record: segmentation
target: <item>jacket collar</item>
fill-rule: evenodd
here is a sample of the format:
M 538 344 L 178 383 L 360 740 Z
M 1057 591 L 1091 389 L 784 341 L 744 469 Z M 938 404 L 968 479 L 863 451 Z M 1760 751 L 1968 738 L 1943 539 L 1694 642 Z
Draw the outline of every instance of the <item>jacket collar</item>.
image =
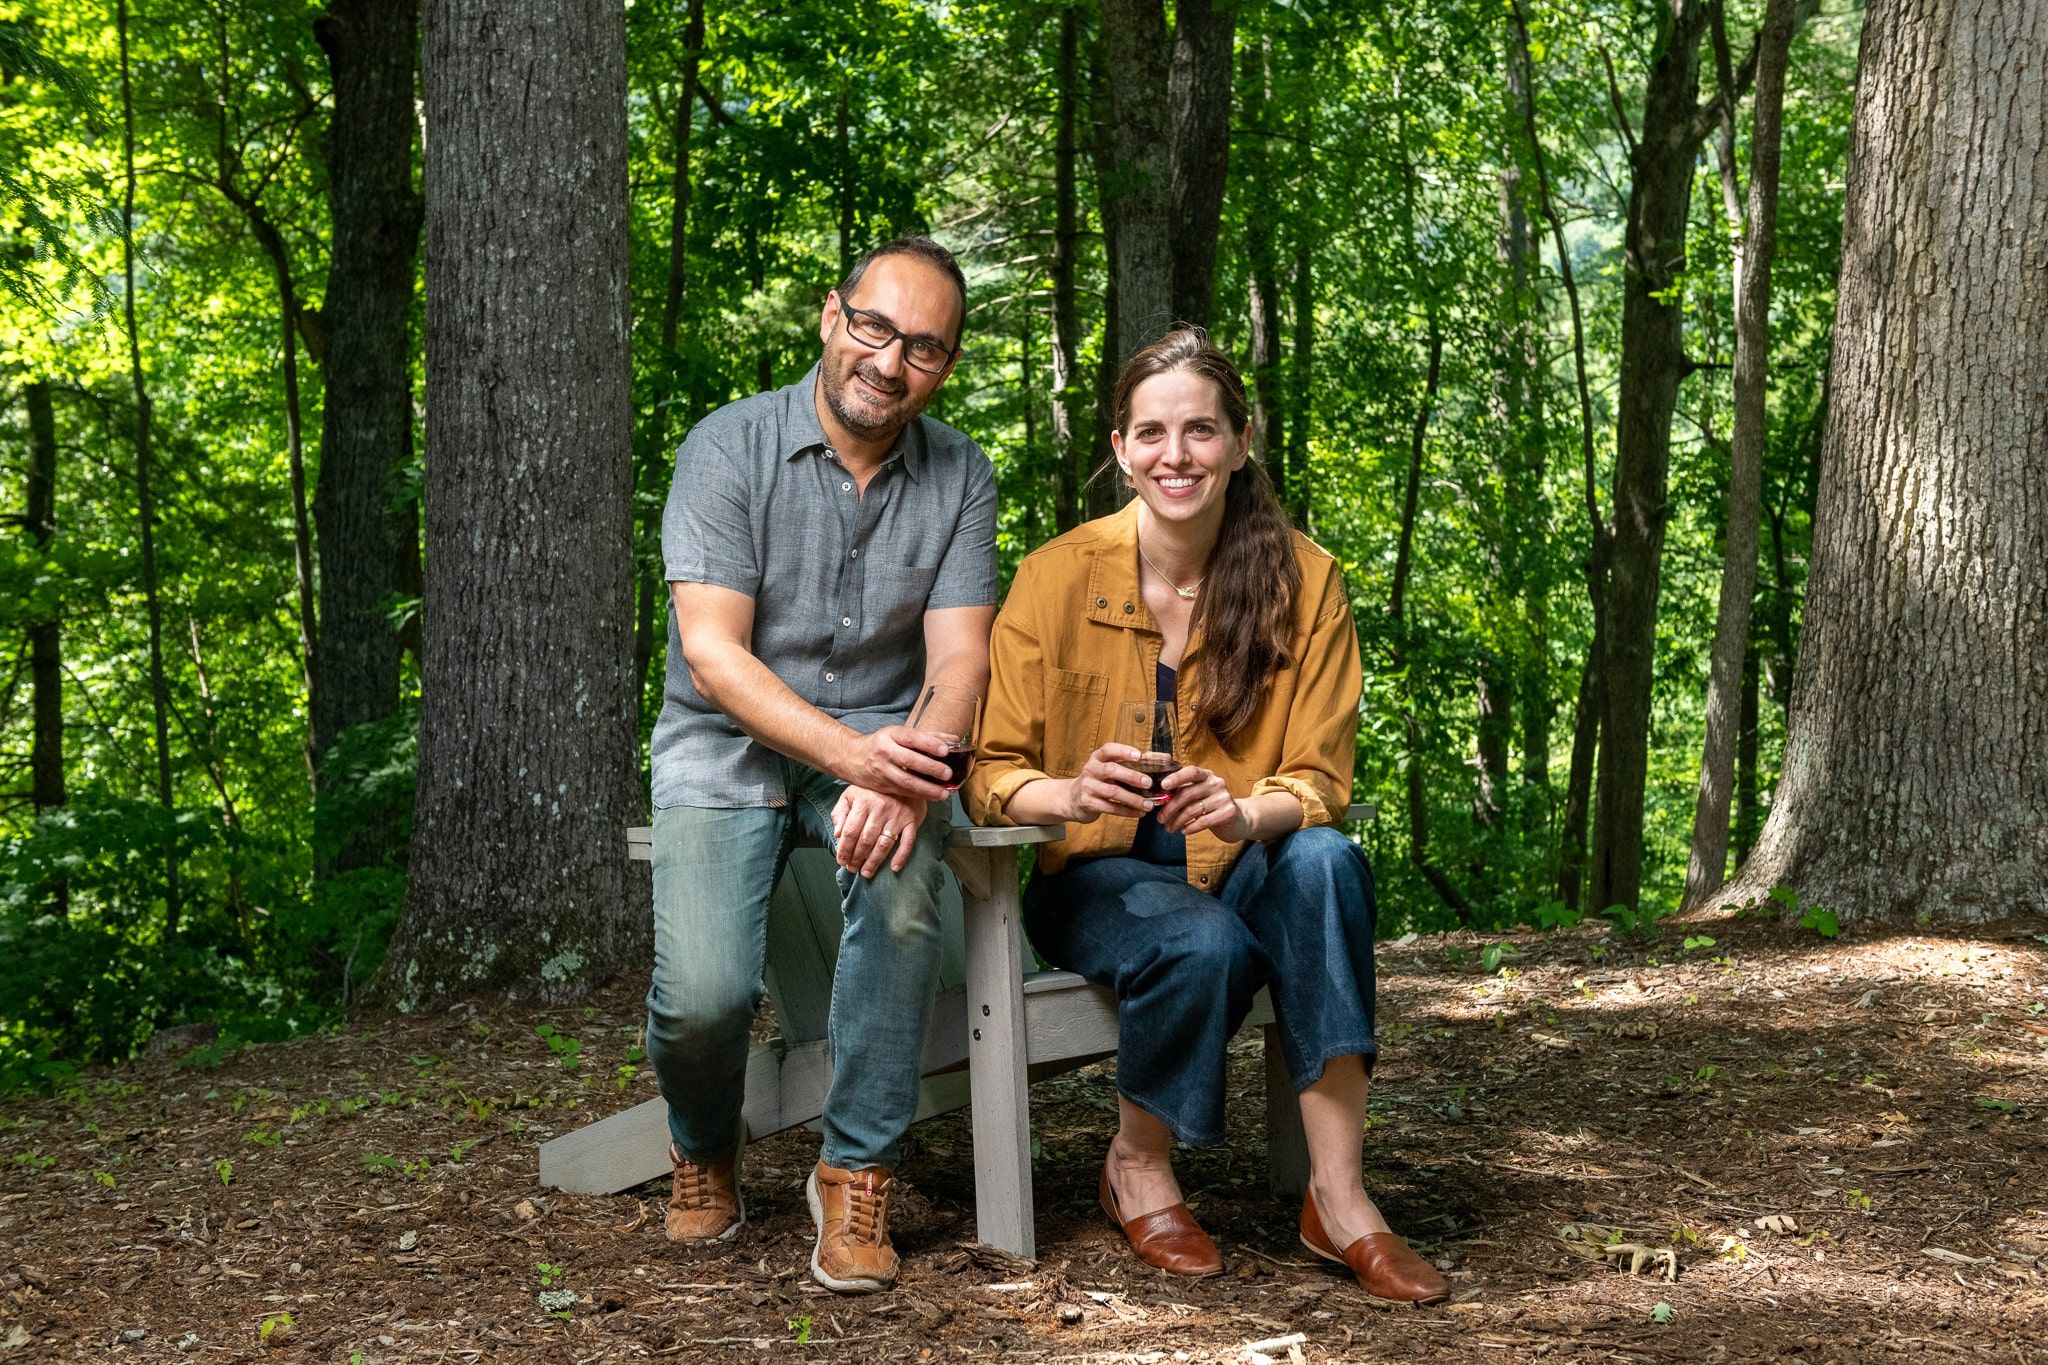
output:
M 1138 566 L 1138 526 L 1139 500 L 1133 497 L 1122 510 L 1098 521 L 1084 609 L 1089 620 L 1114 627 L 1161 634 L 1159 624 L 1141 597 Z M 1183 662 L 1197 651 L 1202 639 L 1199 626 L 1195 627 L 1183 652 Z
M 818 453 L 830 448 L 817 413 L 816 389 L 820 379 L 822 361 L 818 361 L 800 380 L 780 390 L 785 407 L 780 428 L 782 459 L 789 460 L 806 453 Z M 914 479 L 922 481 L 927 453 L 922 417 L 912 419 L 898 435 L 885 465 L 900 459 L 904 472 Z

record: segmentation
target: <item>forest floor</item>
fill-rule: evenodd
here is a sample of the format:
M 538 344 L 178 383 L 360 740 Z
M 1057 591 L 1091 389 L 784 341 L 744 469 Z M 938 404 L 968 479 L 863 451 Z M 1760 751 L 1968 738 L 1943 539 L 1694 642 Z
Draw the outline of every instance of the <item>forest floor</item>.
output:
M 750 1147 L 742 1170 L 752 1220 L 734 1245 L 703 1254 L 664 1241 L 658 1185 L 603 1199 L 543 1192 L 535 1183 L 537 1143 L 653 1094 L 647 1068 L 632 1070 L 645 980 L 622 980 L 585 1009 L 469 1007 L 423 1017 L 366 1017 L 338 1034 L 119 1067 L 61 1096 L 0 1106 L 0 1361 L 273 1359 L 330 1362 L 709 1360 L 1251 1361 L 1247 1344 L 1299 1332 L 1306 1361 L 2048 1359 L 2048 941 L 2039 922 L 1820 937 L 1779 923 L 1724 918 L 1664 924 L 1646 941 L 1582 928 L 1516 937 L 1505 971 L 1486 971 L 1482 937 L 1438 934 L 1380 948 L 1382 1056 L 1367 1137 L 1367 1181 L 1395 1226 L 1450 1272 L 1454 1301 L 1431 1311 L 1383 1304 L 1311 1261 L 1294 1238 L 1295 1208 L 1265 1196 L 1257 1034 L 1239 1039 L 1229 1145 L 1181 1158 L 1184 1186 L 1230 1263 L 1223 1277 L 1187 1284 L 1136 1264 L 1094 1206 L 1095 1175 L 1114 1122 L 1114 1085 L 1099 1065 L 1034 1088 L 1040 1261 L 1017 1264 L 973 1243 L 971 1146 L 964 1112 L 919 1124 L 908 1145 L 895 1230 L 905 1267 L 896 1293 L 847 1300 L 812 1285 L 803 1186 L 817 1139 L 801 1129 Z M 1611 1264 L 1592 1247 L 1614 1238 L 1672 1252 L 1676 1272 Z M 538 1295 L 567 1290 L 574 1302 L 551 1314 Z

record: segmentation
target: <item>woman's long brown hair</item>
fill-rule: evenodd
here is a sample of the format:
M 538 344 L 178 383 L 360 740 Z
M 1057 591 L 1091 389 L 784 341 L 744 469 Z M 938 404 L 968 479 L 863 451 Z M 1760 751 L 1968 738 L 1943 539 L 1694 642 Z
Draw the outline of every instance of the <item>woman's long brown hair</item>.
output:
M 1292 527 L 1260 460 L 1252 458 L 1230 475 L 1221 526 L 1190 626 L 1203 632 L 1204 649 L 1185 698 L 1195 724 L 1207 727 L 1225 747 L 1250 721 L 1273 674 L 1291 664 L 1289 625 L 1303 576 L 1292 545 Z M 1115 429 L 1127 435 L 1133 393 L 1145 380 L 1182 369 L 1210 380 L 1217 386 L 1226 418 L 1237 438 L 1245 435 L 1250 415 L 1243 378 L 1235 365 L 1200 328 L 1182 326 L 1132 356 L 1122 368 L 1114 388 Z

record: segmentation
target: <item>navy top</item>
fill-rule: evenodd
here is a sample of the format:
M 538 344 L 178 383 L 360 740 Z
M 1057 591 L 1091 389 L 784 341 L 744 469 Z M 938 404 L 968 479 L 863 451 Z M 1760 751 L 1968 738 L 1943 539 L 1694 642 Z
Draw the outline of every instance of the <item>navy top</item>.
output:
M 1149 811 L 1139 819 L 1129 856 L 1155 864 L 1184 867 L 1187 859 L 1185 835 L 1166 831 L 1161 825 L 1155 811 Z M 1156 667 L 1156 696 L 1161 701 L 1177 700 L 1177 679 L 1176 670 L 1160 662 Z

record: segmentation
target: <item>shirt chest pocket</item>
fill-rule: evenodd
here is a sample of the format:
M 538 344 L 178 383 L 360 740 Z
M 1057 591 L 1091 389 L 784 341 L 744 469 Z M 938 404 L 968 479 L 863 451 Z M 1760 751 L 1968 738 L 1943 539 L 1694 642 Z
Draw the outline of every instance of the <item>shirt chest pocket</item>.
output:
M 1045 769 L 1052 776 L 1067 777 L 1078 775 L 1095 749 L 1104 741 L 1102 722 L 1108 679 L 1106 674 L 1048 666 L 1044 671 L 1045 693 L 1044 721 Z
M 863 584 L 862 606 L 864 634 L 870 638 L 895 636 L 919 630 L 938 570 L 936 566 L 919 566 L 875 561 L 867 567 Z

